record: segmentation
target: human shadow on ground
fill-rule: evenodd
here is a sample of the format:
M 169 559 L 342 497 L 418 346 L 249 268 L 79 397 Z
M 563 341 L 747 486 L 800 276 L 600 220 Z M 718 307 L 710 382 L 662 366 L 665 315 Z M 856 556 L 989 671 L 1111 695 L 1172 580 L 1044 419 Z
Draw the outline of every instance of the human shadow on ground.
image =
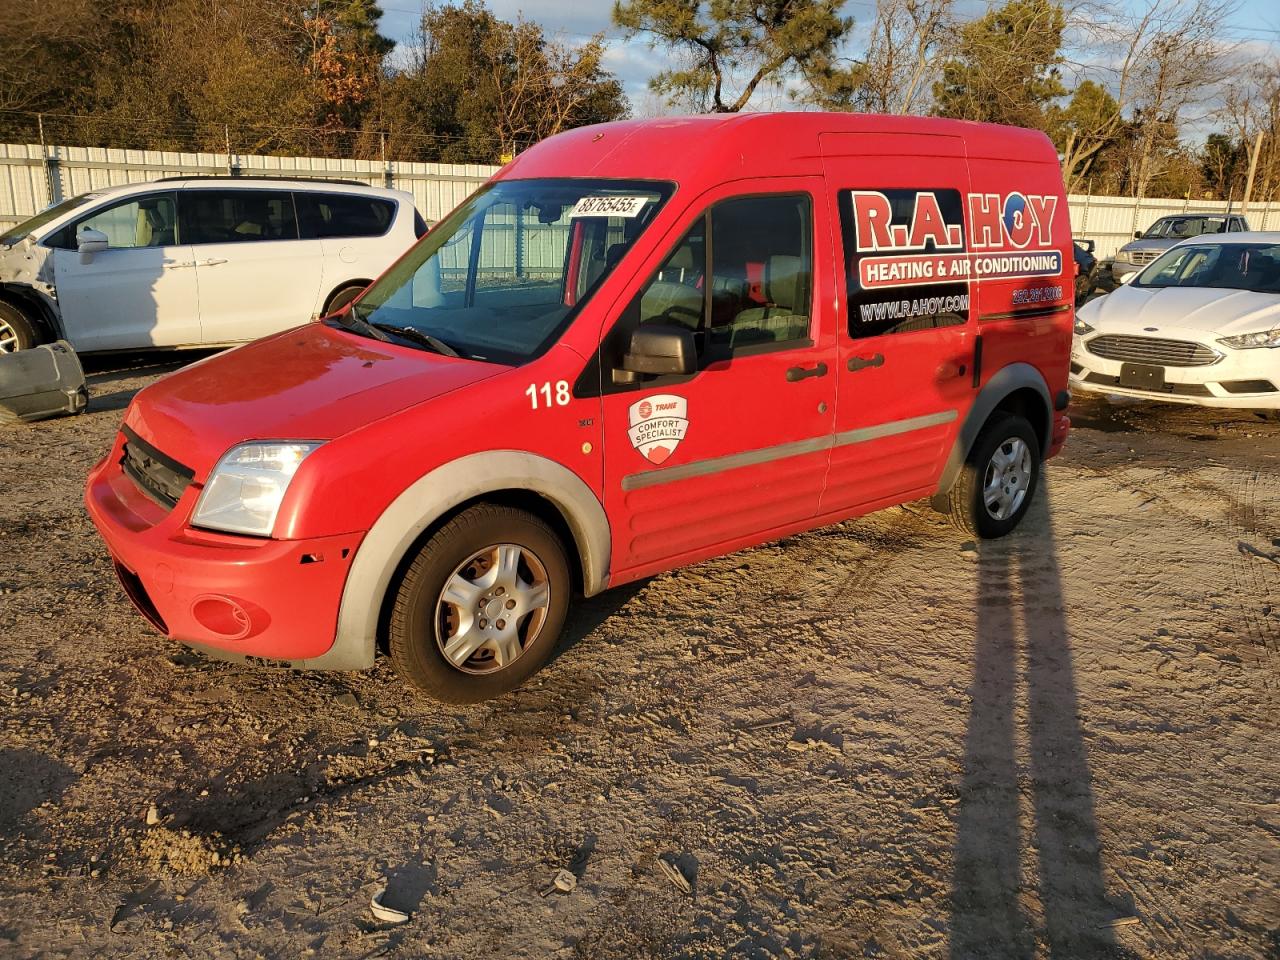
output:
M 975 656 L 954 856 L 950 953 L 952 960 L 1047 957 L 1058 960 L 1133 956 L 1116 944 L 1110 922 L 1131 912 L 1130 906 L 1111 902 L 1106 891 L 1089 764 L 1084 740 L 1047 486 L 1042 490 L 1018 533 L 980 545 Z M 1031 833 L 1023 837 L 1019 807 L 1030 807 Z

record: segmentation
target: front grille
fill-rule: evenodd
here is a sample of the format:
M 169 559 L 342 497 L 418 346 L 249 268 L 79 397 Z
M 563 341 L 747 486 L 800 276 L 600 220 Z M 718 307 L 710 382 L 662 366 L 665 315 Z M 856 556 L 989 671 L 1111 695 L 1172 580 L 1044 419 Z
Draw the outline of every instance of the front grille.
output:
M 194 477 L 192 470 L 165 455 L 141 439 L 126 425 L 122 430 L 126 438 L 121 464 L 123 470 L 146 496 L 167 509 L 173 509 Z
M 1087 350 L 1096 356 L 1115 361 L 1182 367 L 1210 365 L 1218 361 L 1222 356 L 1210 347 L 1195 342 L 1148 337 L 1117 335 L 1102 335 L 1094 338 L 1085 344 Z
M 1145 265 L 1149 264 L 1159 257 L 1165 251 L 1157 250 L 1137 250 L 1131 251 L 1128 255 L 1128 260 L 1135 265 Z
M 1181 396 L 1209 397 L 1213 395 L 1206 385 L 1198 384 L 1166 383 L 1162 393 Z M 1087 382 L 1103 386 L 1120 387 L 1120 378 L 1099 373 L 1091 373 L 1084 379 Z M 1140 391 L 1155 396 L 1159 391 Z M 1130 387 L 1124 387 L 1121 389 L 1135 389 Z

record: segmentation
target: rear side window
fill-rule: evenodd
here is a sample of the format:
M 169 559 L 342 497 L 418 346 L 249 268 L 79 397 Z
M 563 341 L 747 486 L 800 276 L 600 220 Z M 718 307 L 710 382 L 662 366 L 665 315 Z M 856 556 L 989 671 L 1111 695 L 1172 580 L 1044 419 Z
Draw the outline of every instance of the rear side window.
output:
M 683 325 L 697 332 L 701 355 L 710 359 L 807 340 L 809 334 L 812 279 L 812 235 L 810 198 L 806 195 L 772 195 L 730 199 L 716 204 L 687 233 L 639 296 L 639 322 Z
M 344 194 L 301 191 L 294 193 L 303 239 L 319 239 L 335 237 L 367 237 L 382 236 L 390 229 L 395 213 L 396 206 L 392 201 L 378 197 Z
M 295 240 L 298 234 L 291 196 L 288 192 L 267 190 L 210 190 L 197 189 L 183 191 L 179 200 L 181 213 L 182 243 L 198 244 Z
M 855 339 L 966 324 L 969 312 L 968 271 L 963 204 L 960 192 L 955 189 L 895 189 L 887 190 L 842 190 L 838 196 L 846 267 L 849 335 Z

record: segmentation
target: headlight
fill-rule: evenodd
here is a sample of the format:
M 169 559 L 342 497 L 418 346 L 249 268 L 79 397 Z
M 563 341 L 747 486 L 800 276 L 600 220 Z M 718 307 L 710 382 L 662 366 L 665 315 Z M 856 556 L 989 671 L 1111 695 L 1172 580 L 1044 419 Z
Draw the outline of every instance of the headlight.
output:
M 1082 319 L 1077 317 L 1074 326 L 1074 333 L 1079 336 L 1083 336 L 1089 333 L 1093 332 L 1094 328 Z
M 1219 343 L 1234 349 L 1273 348 L 1280 348 L 1280 325 L 1270 330 L 1245 334 L 1219 339 Z
M 270 536 L 279 509 L 290 482 L 303 460 L 322 444 L 315 441 L 293 442 L 256 442 L 241 444 L 231 449 L 215 466 L 197 504 L 192 521 L 193 525 L 227 532 L 264 536 Z

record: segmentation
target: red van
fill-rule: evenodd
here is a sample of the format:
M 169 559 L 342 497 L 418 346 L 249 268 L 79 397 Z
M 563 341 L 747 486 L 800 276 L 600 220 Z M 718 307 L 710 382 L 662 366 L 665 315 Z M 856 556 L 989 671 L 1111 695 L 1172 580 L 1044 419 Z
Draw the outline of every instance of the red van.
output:
M 1064 445 L 1073 314 L 1069 216 L 1054 148 L 1040 132 L 937 119 L 794 113 L 671 118 L 588 127 L 552 137 L 514 160 L 428 234 L 342 314 L 201 361 L 141 391 L 129 408 L 113 448 L 89 476 L 85 500 L 132 602 L 166 636 L 210 652 L 297 667 L 347 670 L 370 667 L 382 642 L 405 679 L 443 701 L 471 702 L 510 691 L 548 660 L 572 597 L 925 496 L 974 536 L 1002 537 L 1026 514 L 1044 460 Z

